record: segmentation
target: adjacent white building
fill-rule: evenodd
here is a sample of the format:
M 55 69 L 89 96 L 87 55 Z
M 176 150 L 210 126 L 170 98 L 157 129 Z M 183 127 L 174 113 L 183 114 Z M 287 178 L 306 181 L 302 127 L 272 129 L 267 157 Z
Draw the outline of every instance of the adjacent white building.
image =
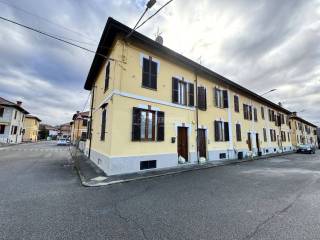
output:
M 23 126 L 24 124 L 25 115 L 29 113 L 24 109 L 22 107 L 22 102 L 18 101 L 15 103 L 9 101 L 1 97 L 0 98 L 0 143 L 21 143 L 22 141 L 23 134 L 24 130 Z

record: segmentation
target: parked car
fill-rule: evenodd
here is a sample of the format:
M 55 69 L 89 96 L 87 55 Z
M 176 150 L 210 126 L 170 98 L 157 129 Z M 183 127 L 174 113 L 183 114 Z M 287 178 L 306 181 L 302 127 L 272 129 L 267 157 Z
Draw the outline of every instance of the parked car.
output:
M 311 153 L 315 154 L 316 149 L 314 145 L 310 144 L 302 144 L 304 145 L 299 145 L 297 149 L 297 153 L 306 153 L 313 154 Z
M 68 140 L 64 138 L 62 138 L 58 140 L 57 145 L 60 146 L 66 146 L 70 144 L 70 142 L 68 142 Z

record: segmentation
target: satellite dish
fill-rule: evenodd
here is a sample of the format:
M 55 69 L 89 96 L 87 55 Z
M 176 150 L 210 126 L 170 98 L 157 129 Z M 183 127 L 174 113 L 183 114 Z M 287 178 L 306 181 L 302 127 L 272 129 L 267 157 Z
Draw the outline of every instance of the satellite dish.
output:
M 156 42 L 162 45 L 163 45 L 163 38 L 159 35 L 158 35 L 155 40 Z

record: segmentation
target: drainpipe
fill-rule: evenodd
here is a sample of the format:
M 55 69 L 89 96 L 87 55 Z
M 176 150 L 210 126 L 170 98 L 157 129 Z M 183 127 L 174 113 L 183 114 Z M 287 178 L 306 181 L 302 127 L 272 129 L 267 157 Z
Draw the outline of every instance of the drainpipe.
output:
M 196 144 L 197 154 L 197 158 L 198 164 L 200 160 L 199 157 L 199 140 L 198 133 L 199 125 L 198 108 L 198 84 L 197 73 L 195 73 L 195 81 L 196 97 L 196 102 L 195 106 L 196 114 Z
M 95 84 L 92 89 L 91 107 L 90 108 L 90 119 L 89 134 L 89 146 L 88 157 L 90 160 L 91 152 L 92 136 L 92 121 L 93 105 L 94 100 L 95 88 Z

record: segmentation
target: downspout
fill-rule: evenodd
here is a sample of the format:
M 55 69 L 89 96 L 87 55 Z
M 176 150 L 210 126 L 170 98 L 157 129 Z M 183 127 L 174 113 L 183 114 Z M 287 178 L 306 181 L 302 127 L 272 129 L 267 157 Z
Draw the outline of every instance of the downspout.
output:
M 95 84 L 92 89 L 91 107 L 90 108 L 90 118 L 89 133 L 89 141 L 90 139 L 89 146 L 88 157 L 90 160 L 91 153 L 92 137 L 92 122 L 93 106 L 94 98 L 95 90 L 94 92 L 95 88 Z
M 198 163 L 200 163 L 199 154 L 199 139 L 198 134 L 199 124 L 198 107 L 198 83 L 197 74 L 195 71 L 195 81 L 196 97 L 196 102 L 195 106 L 196 114 L 196 145 L 197 155 L 197 159 Z

